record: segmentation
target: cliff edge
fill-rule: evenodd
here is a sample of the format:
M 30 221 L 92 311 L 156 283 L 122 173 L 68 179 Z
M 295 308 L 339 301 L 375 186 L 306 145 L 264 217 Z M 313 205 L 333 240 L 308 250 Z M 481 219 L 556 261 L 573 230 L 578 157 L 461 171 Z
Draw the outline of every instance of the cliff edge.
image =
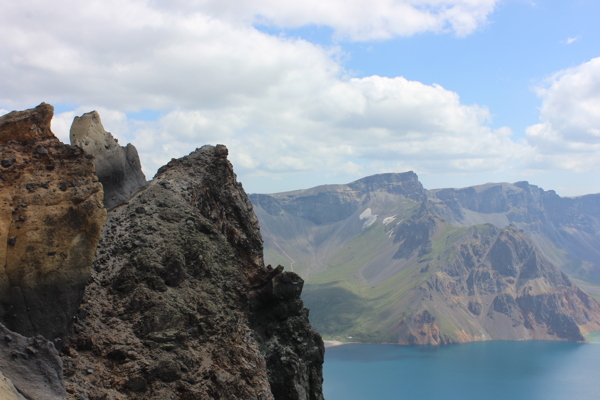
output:
M 300 295 L 303 281 L 295 274 L 263 266 L 261 233 L 249 200 L 239 183 L 227 158 L 227 147 L 221 145 L 203 147 L 162 167 L 149 185 L 124 204 L 109 212 L 93 267 L 92 282 L 88 286 L 70 342 L 64 352 L 66 384 L 70 397 L 152 399 L 321 399 L 323 343 L 319 335 L 311 328 Z

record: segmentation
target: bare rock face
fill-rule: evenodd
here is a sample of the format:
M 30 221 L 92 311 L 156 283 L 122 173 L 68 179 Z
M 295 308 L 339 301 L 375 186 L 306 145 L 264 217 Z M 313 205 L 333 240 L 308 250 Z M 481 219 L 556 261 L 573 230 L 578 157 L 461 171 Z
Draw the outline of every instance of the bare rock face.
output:
M 511 225 L 501 230 L 490 225 L 472 227 L 457 245 L 449 248 L 445 265 L 429 277 L 418 293 L 421 301 L 421 309 L 404 321 L 399 332 L 399 342 L 410 344 L 436 344 L 495 339 L 500 340 L 521 340 L 526 339 L 584 341 L 584 334 L 600 329 L 600 304 L 570 281 L 568 277 L 541 255 L 532 242 L 523 232 Z
M 146 178 L 142 171 L 138 154 L 136 149 L 131 143 L 124 147 L 119 145 L 111 133 L 104 130 L 100 117 L 96 111 L 92 111 L 74 119 L 70 132 L 70 138 L 71 144 L 83 148 L 86 153 L 95 156 L 94 163 L 97 175 L 104 188 L 104 204 L 108 210 L 125 202 L 141 189 L 147 185 Z
M 23 142 L 28 142 L 55 138 L 50 127 L 54 110 L 53 106 L 42 102 L 40 105 L 33 109 L 22 111 L 14 111 L 1 117 L 0 143 L 5 144 L 10 141 Z
M 290 271 L 282 272 L 284 267 L 280 266 L 271 272 L 272 278 L 264 280 L 263 284 L 252 292 L 253 305 L 250 322 L 267 365 L 267 371 L 272 392 L 275 399 L 302 399 L 313 400 L 322 399 L 322 372 L 321 367 L 324 357 L 323 343 L 319 335 L 309 327 L 308 312 L 300 298 L 304 281 L 296 274 Z
M 0 118 L 0 244 L 0 257 L 4 267 L 0 272 L 0 320 L 10 329 L 26 336 L 41 335 L 52 341 L 59 340 L 64 336 L 78 309 L 85 285 L 90 277 L 91 265 L 106 215 L 102 202 L 102 185 L 96 180 L 93 162 L 79 148 L 63 144 L 49 130 L 54 107 L 43 103 L 34 109 L 10 113 Z
M 26 400 L 16 389 L 10 380 L 7 378 L 0 372 L 0 398 L 7 400 Z
M 28 399 L 43 400 L 63 400 L 67 399 L 63 379 L 63 363 L 53 344 L 42 337 L 28 338 L 7 329 L 0 323 L 0 371 L 0 399 L 23 399 L 19 392 Z M 9 395 L 12 389 L 17 389 L 18 393 Z M 5 389 L 3 394 L 3 385 Z
M 264 267 L 262 255 L 262 240 L 252 206 L 233 172 L 225 146 L 203 147 L 161 168 L 148 187 L 139 192 L 125 204 L 109 213 L 93 268 L 93 279 L 88 287 L 69 343 L 63 350 L 68 398 L 129 399 L 292 399 L 321 400 L 323 343 L 319 335 L 310 327 L 300 298 L 301 280 L 297 275 Z M 287 391 L 277 389 L 286 378 L 295 389 Z M 275 354 L 288 357 L 276 359 Z

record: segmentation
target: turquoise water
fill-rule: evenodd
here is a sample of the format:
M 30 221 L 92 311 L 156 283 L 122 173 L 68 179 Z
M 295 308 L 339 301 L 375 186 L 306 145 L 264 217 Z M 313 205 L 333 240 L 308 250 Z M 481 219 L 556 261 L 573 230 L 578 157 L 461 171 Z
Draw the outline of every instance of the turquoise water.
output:
M 324 369 L 324 392 L 326 400 L 394 400 L 398 399 L 417 400 L 589 400 L 600 400 L 600 344 L 581 344 L 545 341 L 529 341 L 517 342 L 494 341 L 440 346 L 409 346 L 354 344 L 332 347 L 326 350 Z

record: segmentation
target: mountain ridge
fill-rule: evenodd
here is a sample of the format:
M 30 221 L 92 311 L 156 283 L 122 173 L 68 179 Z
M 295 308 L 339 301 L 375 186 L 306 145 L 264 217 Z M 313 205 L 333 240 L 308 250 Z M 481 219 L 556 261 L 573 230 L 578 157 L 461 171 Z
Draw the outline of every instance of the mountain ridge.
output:
M 311 321 L 328 338 L 343 340 L 352 335 L 352 340 L 414 344 L 433 344 L 495 339 L 548 339 L 582 341 L 584 333 L 598 329 L 599 308 L 597 302 L 575 286 L 554 264 L 573 274 L 577 260 L 588 268 L 576 277 L 594 277 L 597 272 L 593 247 L 589 244 L 598 235 L 595 196 L 563 201 L 555 192 L 543 190 L 526 182 L 480 185 L 475 188 L 425 190 L 414 173 L 381 174 L 344 185 L 325 185 L 315 188 L 270 195 L 251 194 L 265 243 L 266 261 L 290 265 L 306 279 L 305 301 L 311 310 Z M 501 270 L 502 257 L 519 259 Z M 474 249 L 483 254 L 494 254 L 489 260 L 473 257 Z M 579 260 L 575 248 L 589 250 Z M 587 315 L 578 313 L 578 307 L 588 308 Z M 469 260 L 460 256 L 461 250 L 472 256 Z M 332 216 L 322 216 L 328 210 L 333 210 Z M 561 302 L 569 303 L 569 307 L 559 308 Z M 511 243 L 511 250 L 499 250 Z M 307 210 L 309 206 L 318 207 L 316 211 Z M 345 208 L 341 212 L 337 207 L 343 203 Z M 427 294 L 436 301 L 426 300 Z

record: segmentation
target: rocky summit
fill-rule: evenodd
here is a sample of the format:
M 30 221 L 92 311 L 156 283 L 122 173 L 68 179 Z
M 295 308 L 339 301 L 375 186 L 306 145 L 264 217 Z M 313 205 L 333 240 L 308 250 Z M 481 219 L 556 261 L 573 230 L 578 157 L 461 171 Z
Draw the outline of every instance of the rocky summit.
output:
M 119 145 L 117 141 L 110 132 L 105 131 L 99 115 L 95 110 L 74 119 L 70 132 L 70 138 L 71 144 L 81 147 L 86 154 L 93 155 L 97 176 L 102 184 L 104 191 L 104 205 L 109 210 L 131 198 L 135 193 L 147 185 L 146 178 L 142 171 L 137 149 L 131 143 L 124 147 Z
M 600 329 L 600 306 L 596 300 L 572 282 L 563 270 L 592 278 L 599 269 L 594 243 L 600 231 L 597 194 L 568 200 L 523 182 L 515 184 L 492 184 L 463 189 L 425 190 L 413 172 L 371 176 L 346 185 L 327 185 L 305 190 L 268 195 L 251 195 L 265 241 L 265 260 L 287 265 L 308 280 L 303 298 L 311 310 L 311 322 L 325 337 L 336 340 L 409 344 L 437 344 L 499 339 L 508 340 L 538 339 L 583 341 L 586 333 Z
M 102 202 L 103 187 L 108 190 L 110 176 L 128 176 L 132 170 L 107 172 L 106 159 L 131 160 L 116 148 L 114 138 L 105 132 L 96 113 L 86 114 L 75 121 L 73 146 L 61 144 L 50 131 L 52 107 L 44 103 L 35 109 L 0 116 L 2 220 L 6 265 L 0 289 L 3 330 L 0 353 L 0 397 L 10 399 L 283 399 L 322 400 L 322 368 L 324 348 L 320 335 L 311 328 L 301 296 L 304 281 L 295 273 L 264 265 L 262 239 L 252 205 L 235 176 L 225 146 L 205 146 L 164 166 L 149 184 L 124 184 L 107 214 Z

